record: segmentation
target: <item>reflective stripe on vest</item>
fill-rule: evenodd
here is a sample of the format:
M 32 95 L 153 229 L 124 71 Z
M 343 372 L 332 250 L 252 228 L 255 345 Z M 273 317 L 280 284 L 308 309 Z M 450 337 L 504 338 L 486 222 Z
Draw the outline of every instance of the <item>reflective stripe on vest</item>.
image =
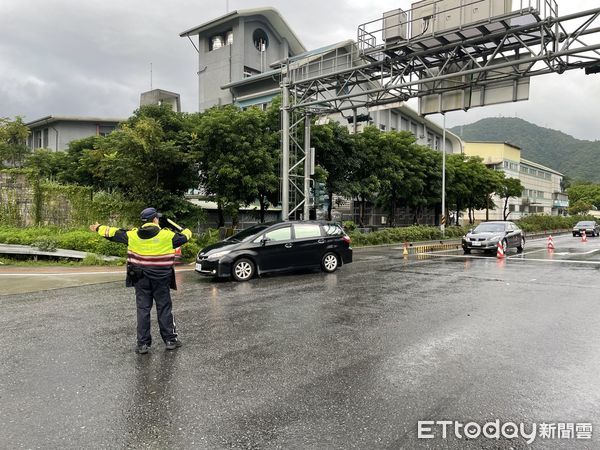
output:
M 136 265 L 158 267 L 171 267 L 174 263 L 174 251 L 172 241 L 174 234 L 171 230 L 165 229 L 161 229 L 157 235 L 148 239 L 141 239 L 137 233 L 137 228 L 127 232 L 128 238 L 128 253 L 127 262 Z

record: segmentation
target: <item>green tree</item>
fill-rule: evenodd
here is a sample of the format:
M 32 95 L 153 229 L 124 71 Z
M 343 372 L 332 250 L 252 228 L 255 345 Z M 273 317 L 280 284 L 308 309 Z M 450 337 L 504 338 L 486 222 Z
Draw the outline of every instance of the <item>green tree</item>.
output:
M 468 168 L 466 164 L 467 157 L 462 154 L 452 154 L 447 156 L 446 161 L 446 196 L 448 209 L 452 208 L 456 213 L 457 223 L 460 216 L 460 212 L 464 210 L 468 205 L 472 187 L 469 177 Z M 471 220 L 470 215 L 468 220 Z
M 6 118 L 0 118 L 0 166 L 4 160 L 12 167 L 22 167 L 26 157 L 30 151 L 26 144 L 27 138 L 30 132 L 28 128 L 24 123 L 22 117 L 18 116 L 13 120 Z
M 196 128 L 195 156 L 199 164 L 201 184 L 209 195 L 215 198 L 219 209 L 219 227 L 224 225 L 224 211 L 231 214 L 234 226 L 237 224 L 239 208 L 243 205 L 247 205 L 258 199 L 261 206 L 261 220 L 264 220 L 264 213 L 269 200 L 273 199 L 279 184 L 277 171 L 278 153 L 268 115 L 256 108 L 243 111 L 234 106 L 213 107 L 204 113 Z
M 92 136 L 70 142 L 66 154 L 65 170 L 57 176 L 59 181 L 65 183 L 78 184 L 92 187 L 94 191 L 110 191 L 111 187 L 106 176 L 101 173 L 100 166 L 103 156 L 103 152 L 99 150 L 101 144 L 105 138 L 100 136 Z
M 568 211 L 570 215 L 584 215 L 588 213 L 592 208 L 593 210 L 593 205 L 590 203 L 584 200 L 581 200 L 581 199 L 569 205 Z
M 376 127 L 370 126 L 365 128 L 363 132 L 354 136 L 357 159 L 357 164 L 350 178 L 350 191 L 353 196 L 359 203 L 359 225 L 363 228 L 365 223 L 366 203 L 375 200 L 381 188 L 381 181 L 380 177 L 382 170 L 382 161 L 380 148 L 381 132 Z
M 392 131 L 381 134 L 380 151 L 381 171 L 379 175 L 381 182 L 381 189 L 378 196 L 378 202 L 388 214 L 388 222 L 390 226 L 395 226 L 395 216 L 396 208 L 402 205 L 410 207 L 415 213 L 414 221 L 418 224 L 423 208 L 429 206 L 432 201 L 431 196 L 435 190 L 435 185 L 442 172 L 434 174 L 430 169 L 437 167 L 436 160 L 431 149 L 417 145 L 413 133 Z
M 567 189 L 567 193 L 571 204 L 582 202 L 582 204 L 590 204 L 596 207 L 596 208 L 600 208 L 600 184 L 590 183 L 579 183 L 571 186 Z
M 331 122 L 325 125 L 316 125 L 312 127 L 311 138 L 311 143 L 315 150 L 315 165 L 322 169 L 322 180 L 324 177 L 325 189 L 329 200 L 327 214 L 328 220 L 331 220 L 331 216 L 333 205 L 333 198 L 334 194 L 348 196 L 351 192 L 351 183 L 350 176 L 356 170 L 358 163 L 358 159 L 354 142 L 346 128 L 335 122 Z
M 67 154 L 64 152 L 58 152 L 45 149 L 38 149 L 28 155 L 23 166 L 35 170 L 37 173 L 39 178 L 44 178 L 53 181 L 60 181 L 61 176 L 65 173 L 67 165 Z
M 197 183 L 197 169 L 191 154 L 185 151 L 172 140 L 168 140 L 159 120 L 151 117 L 142 117 L 131 123 L 127 123 L 97 143 L 97 147 L 87 153 L 86 158 L 90 163 L 93 177 L 113 189 L 118 189 L 132 199 L 143 201 L 145 204 L 152 205 L 168 213 L 175 214 L 184 205 L 181 200 L 182 194 Z
M 501 181 L 500 187 L 496 192 L 500 198 L 504 199 L 503 217 L 506 221 L 510 213 L 508 210 L 508 202 L 511 197 L 520 197 L 524 188 L 518 178 L 505 177 Z

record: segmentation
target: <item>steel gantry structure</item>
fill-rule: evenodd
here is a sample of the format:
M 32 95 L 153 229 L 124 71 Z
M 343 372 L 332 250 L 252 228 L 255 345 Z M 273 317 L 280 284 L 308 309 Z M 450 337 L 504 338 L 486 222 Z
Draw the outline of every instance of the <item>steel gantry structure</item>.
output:
M 310 128 L 311 116 L 351 111 L 355 127 L 358 112 L 364 113 L 371 107 L 394 104 L 418 97 L 421 115 L 528 99 L 530 77 L 553 73 L 560 74 L 573 69 L 585 69 L 589 74 L 600 70 L 600 7 L 560 16 L 556 0 L 425 0 L 414 4 L 412 10 L 387 12 L 384 17 L 358 26 L 357 40 L 348 51 L 332 51 L 315 52 L 284 61 L 281 66 L 282 115 L 282 214 L 284 219 L 297 218 L 301 212 L 308 218 L 311 163 Z

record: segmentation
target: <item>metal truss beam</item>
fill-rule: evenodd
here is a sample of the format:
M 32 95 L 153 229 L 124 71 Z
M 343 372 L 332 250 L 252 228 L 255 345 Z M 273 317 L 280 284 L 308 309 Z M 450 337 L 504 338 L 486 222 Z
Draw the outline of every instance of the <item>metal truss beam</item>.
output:
M 284 219 L 298 218 L 301 210 L 305 219 L 308 213 L 308 163 L 310 141 L 310 115 L 328 114 L 350 110 L 374 107 L 438 94 L 479 89 L 483 98 L 486 89 L 501 84 L 517 86 L 520 80 L 551 73 L 561 74 L 567 71 L 595 66 L 600 63 L 600 7 L 559 17 L 553 2 L 546 0 L 540 3 L 551 12 L 547 15 L 530 8 L 486 23 L 474 25 L 471 29 L 463 28 L 379 46 L 361 42 L 361 33 L 359 28 L 359 40 L 352 54 L 337 54 L 330 60 L 325 60 L 288 63 L 282 67 L 282 211 Z M 463 109 L 471 107 L 467 101 Z M 521 19 L 514 23 L 515 16 Z

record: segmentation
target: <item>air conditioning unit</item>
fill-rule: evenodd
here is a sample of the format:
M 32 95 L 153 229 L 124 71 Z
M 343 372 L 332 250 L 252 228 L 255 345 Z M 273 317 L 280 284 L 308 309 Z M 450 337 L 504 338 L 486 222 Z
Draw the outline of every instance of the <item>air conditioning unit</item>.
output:
M 415 38 L 458 28 L 473 23 L 485 21 L 497 16 L 501 16 L 512 11 L 512 0 L 422 0 L 411 4 L 411 10 L 412 32 L 410 37 Z
M 404 40 L 408 39 L 408 23 L 407 14 L 400 9 L 390 11 L 383 13 L 383 28 L 382 32 L 384 41 L 387 42 L 391 41 Z
M 489 20 L 491 18 L 503 15 L 512 11 L 512 0 L 482 0 L 475 3 L 473 2 L 469 5 L 464 7 L 465 10 L 464 15 L 464 23 L 471 23 Z

